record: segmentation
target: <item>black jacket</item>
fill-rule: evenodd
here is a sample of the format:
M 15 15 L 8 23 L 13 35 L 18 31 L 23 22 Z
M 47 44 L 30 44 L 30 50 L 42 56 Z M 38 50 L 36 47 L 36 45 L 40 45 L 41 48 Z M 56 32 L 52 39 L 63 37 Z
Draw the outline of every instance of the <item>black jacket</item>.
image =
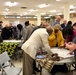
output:
M 13 32 L 11 28 L 9 29 L 8 30 L 5 26 L 2 30 L 1 36 L 3 40 L 9 40 L 7 39 L 12 38 L 12 34 Z
M 62 22 L 61 27 L 64 28 L 65 26 L 64 22 L 63 24 Z

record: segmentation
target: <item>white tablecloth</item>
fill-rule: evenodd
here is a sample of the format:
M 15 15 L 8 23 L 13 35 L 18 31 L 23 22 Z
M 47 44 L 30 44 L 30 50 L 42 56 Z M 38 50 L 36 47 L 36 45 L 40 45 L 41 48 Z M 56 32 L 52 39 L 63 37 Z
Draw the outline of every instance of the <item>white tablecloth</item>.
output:
M 18 43 L 18 47 L 21 47 L 23 43 L 23 40 L 3 40 L 3 42 L 8 42 L 6 43 L 11 42 L 17 42 Z
M 23 42 L 20 40 L 3 40 L 3 42 Z
M 54 53 L 58 53 L 59 56 L 63 58 L 63 59 L 54 63 L 56 65 L 61 65 L 65 63 L 68 65 L 68 64 L 72 64 L 74 61 L 74 55 L 67 55 L 70 51 L 66 49 L 53 48 L 50 50 Z M 50 73 L 44 68 L 42 68 L 42 75 L 50 75 Z M 44 72 L 45 70 L 45 74 Z

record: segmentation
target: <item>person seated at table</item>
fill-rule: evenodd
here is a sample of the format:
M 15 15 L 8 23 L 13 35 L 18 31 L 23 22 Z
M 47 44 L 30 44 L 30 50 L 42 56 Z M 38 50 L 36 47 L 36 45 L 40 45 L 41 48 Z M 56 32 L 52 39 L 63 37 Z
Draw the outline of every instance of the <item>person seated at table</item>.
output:
M 58 29 L 55 25 L 53 28 L 54 28 L 52 33 L 49 37 L 48 40 L 50 47 L 60 47 L 64 46 L 64 39 L 62 33 L 59 29 L 59 27 Z
M 3 40 L 8 40 L 12 39 L 12 36 L 13 32 L 9 25 L 7 23 L 6 25 L 2 30 L 1 36 Z

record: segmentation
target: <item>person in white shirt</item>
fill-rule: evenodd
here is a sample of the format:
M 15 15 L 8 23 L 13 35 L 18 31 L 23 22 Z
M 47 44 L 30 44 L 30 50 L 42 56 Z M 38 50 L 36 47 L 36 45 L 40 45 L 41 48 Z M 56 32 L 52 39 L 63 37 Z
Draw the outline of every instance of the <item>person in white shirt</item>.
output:
M 48 43 L 48 40 L 49 34 L 50 36 L 53 30 L 51 26 L 47 26 L 46 28 L 40 28 L 34 31 L 33 33 L 27 41 L 22 45 L 22 49 L 24 50 L 23 59 L 23 75 L 33 75 L 33 68 L 34 64 L 33 63 L 35 59 L 36 53 L 39 48 L 44 47 L 47 51 L 49 56 L 53 55 L 52 54 L 51 49 Z

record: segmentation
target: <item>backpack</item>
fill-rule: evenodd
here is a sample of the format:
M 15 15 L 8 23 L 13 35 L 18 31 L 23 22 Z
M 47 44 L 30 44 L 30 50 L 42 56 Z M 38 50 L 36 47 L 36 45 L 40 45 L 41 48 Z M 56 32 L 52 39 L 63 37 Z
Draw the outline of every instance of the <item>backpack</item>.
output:
M 62 73 L 68 72 L 68 68 L 65 62 L 63 65 L 54 65 L 51 71 L 51 73 L 55 73 L 54 74 L 58 72 L 64 72 Z

